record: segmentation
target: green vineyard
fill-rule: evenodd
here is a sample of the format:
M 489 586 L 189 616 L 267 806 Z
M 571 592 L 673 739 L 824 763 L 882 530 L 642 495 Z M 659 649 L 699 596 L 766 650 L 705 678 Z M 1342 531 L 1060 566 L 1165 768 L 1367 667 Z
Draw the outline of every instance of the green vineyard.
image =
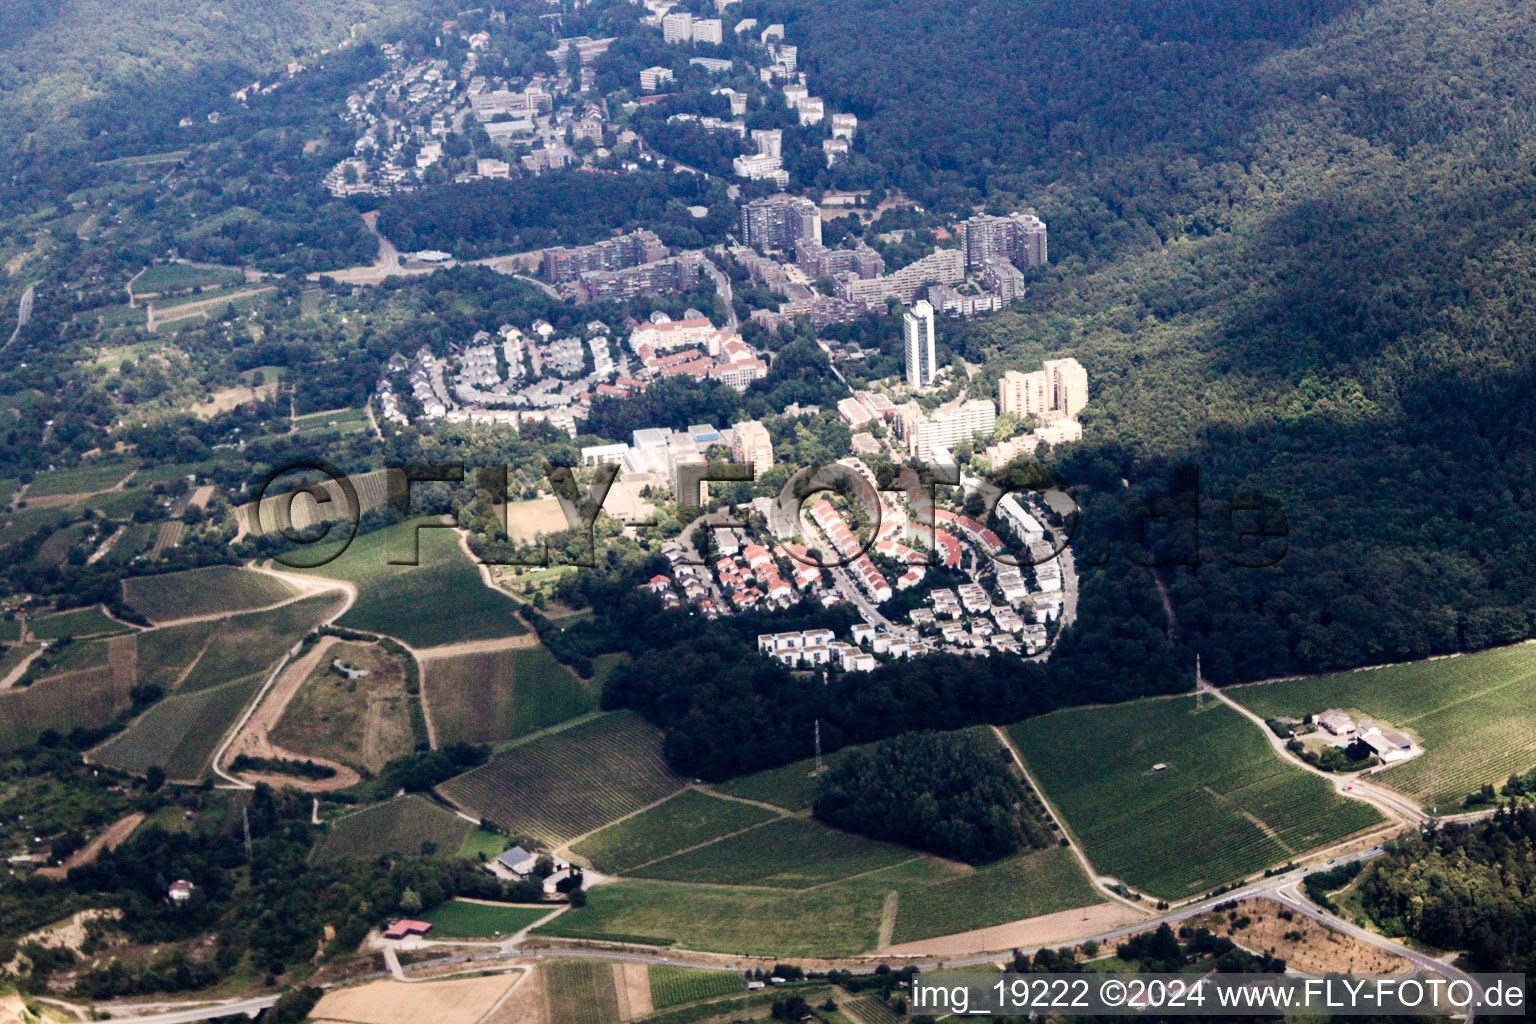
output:
M 314 858 L 321 862 L 346 857 L 373 858 L 387 853 L 417 854 L 433 850 L 446 854 L 455 854 L 474 825 L 422 796 L 412 795 L 395 799 L 335 820 L 315 850 Z
M 1326 781 L 1285 762 L 1269 745 L 1258 727 L 1229 707 L 1208 698 L 1201 709 L 1194 698 L 1174 698 L 1060 712 L 1015 725 L 1009 730 L 1047 796 L 1061 811 L 1098 870 L 1160 897 L 1177 898 L 1208 890 L 1372 826 L 1382 819 L 1372 807 L 1337 795 Z
M 674 853 L 762 823 L 773 817 L 772 812 L 753 805 L 714 797 L 694 789 L 688 789 L 649 809 L 593 834 L 574 847 L 573 852 L 590 859 L 596 869 L 605 873 L 620 874 Z
M 122 585 L 125 602 L 154 623 L 195 616 L 232 613 L 270 606 L 291 597 L 294 591 L 286 582 L 267 574 L 233 566 L 216 566 L 210 568 L 124 580 Z
M 1496 783 L 1536 765 L 1536 644 L 1527 643 L 1464 656 L 1231 689 L 1230 696 L 1266 717 L 1295 716 L 1338 707 L 1388 724 L 1413 736 L 1426 752 L 1373 776 L 1372 781 L 1432 805 L 1453 805 L 1485 783 Z
M 527 834 L 556 846 L 661 800 L 682 787 L 683 783 L 664 763 L 659 732 L 632 713 L 618 712 L 540 736 L 496 754 L 489 762 L 438 787 L 446 797 L 478 816 L 490 818 L 514 834 Z

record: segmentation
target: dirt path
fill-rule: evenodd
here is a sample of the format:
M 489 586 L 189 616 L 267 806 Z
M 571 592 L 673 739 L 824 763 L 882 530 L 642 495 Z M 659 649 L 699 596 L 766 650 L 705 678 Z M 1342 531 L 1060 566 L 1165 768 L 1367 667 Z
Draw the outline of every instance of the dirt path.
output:
M 337 637 L 323 636 L 309 652 L 288 664 L 221 758 L 221 767 L 227 770 L 234 759 L 243 754 L 252 757 L 312 762 L 334 769 L 337 775 L 327 779 L 310 779 L 273 773 L 237 773 L 249 780 L 256 778 L 274 785 L 287 785 L 305 792 L 323 792 L 348 788 L 361 781 L 360 775 L 353 769 L 339 762 L 317 755 L 291 752 L 271 741 L 270 732 L 277 726 L 289 704 L 304 682 L 321 663 L 331 648 L 339 642 Z
M 1144 920 L 1144 915 L 1120 903 L 1104 903 L 961 933 L 884 947 L 878 951 L 885 955 L 956 957 L 994 952 L 1003 953 L 1016 948 L 1029 950 L 1090 937 L 1115 928 Z
M 0 681 L 0 692 L 10 688 L 23 677 L 33 662 L 43 653 L 46 648 L 39 646 L 22 661 L 10 670 Z
M 648 1016 L 653 1012 L 653 1002 L 649 979 L 649 969 L 646 964 L 623 963 L 612 966 L 622 1023 Z
M 38 869 L 35 873 L 46 878 L 63 879 L 71 868 L 93 863 L 103 851 L 114 850 L 129 838 L 132 833 L 147 816 L 143 813 L 136 813 L 121 819 L 109 826 L 67 859 L 63 865 Z
M 410 648 L 419 660 L 429 660 L 449 658 L 464 655 L 514 649 L 530 649 L 540 645 L 540 640 L 535 633 L 530 632 L 523 635 L 457 643 L 427 648 Z
M 257 295 L 277 291 L 273 285 L 233 293 L 215 298 L 174 305 L 163 309 L 157 309 L 153 303 L 146 302 L 147 322 L 146 328 L 148 333 L 157 333 L 159 325 L 199 315 L 206 315 L 209 310 Z
M 882 949 L 890 945 L 893 935 L 899 903 L 899 892 L 892 891 L 887 894 L 883 905 L 877 940 L 876 949 Z
M 127 526 L 118 526 L 116 530 L 107 538 L 98 547 L 86 560 L 86 566 L 94 565 L 109 553 L 115 546 L 118 541 L 126 531 Z

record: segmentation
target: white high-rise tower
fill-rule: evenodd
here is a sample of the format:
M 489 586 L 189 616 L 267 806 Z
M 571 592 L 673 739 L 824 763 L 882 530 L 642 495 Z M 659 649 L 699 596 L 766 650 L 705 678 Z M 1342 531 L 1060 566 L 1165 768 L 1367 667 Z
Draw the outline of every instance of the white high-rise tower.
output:
M 920 300 L 903 316 L 907 381 L 915 390 L 933 385 L 936 374 L 935 325 L 933 308 L 927 300 Z

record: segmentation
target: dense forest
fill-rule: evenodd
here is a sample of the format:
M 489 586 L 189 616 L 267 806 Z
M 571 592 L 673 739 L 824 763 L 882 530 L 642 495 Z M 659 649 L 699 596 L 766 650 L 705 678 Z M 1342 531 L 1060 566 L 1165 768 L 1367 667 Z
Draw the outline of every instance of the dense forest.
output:
M 645 228 L 655 231 L 668 246 L 694 248 L 719 242 L 735 221 L 735 208 L 725 195 L 724 186 L 694 174 L 661 172 L 595 173 L 567 170 L 509 181 L 490 180 L 426 189 L 389 197 L 380 204 L 380 230 L 404 251 L 438 248 L 467 259 L 531 250 L 554 245 L 585 245 L 622 232 Z M 691 206 L 705 206 L 709 212 L 701 219 L 688 211 Z
M 1536 633 L 1536 387 L 1535 314 L 1525 297 L 1536 269 L 1536 174 L 1529 156 L 1531 82 L 1536 79 L 1536 32 L 1523 5 L 1511 0 L 1328 0 L 1219 5 L 1196 1 L 938 5 L 909 0 L 766 0 L 755 7 L 787 22 L 817 91 L 863 118 L 856 156 L 830 178 L 837 185 L 899 187 L 934 211 L 1035 207 L 1051 226 L 1051 261 L 1020 310 L 945 332 L 956 353 L 981 366 L 979 386 L 1052 353 L 1075 354 L 1093 381 L 1084 443 L 1056 461 L 1085 506 L 1083 541 L 1091 546 L 1085 605 L 1071 648 L 1120 647 L 1113 661 L 1136 673 L 1145 658 L 1187 666 L 1198 650 L 1209 677 L 1223 682 L 1410 658 L 1507 642 Z M 1149 572 L 1124 560 L 1143 510 L 1167 495 L 1173 464 L 1199 466 L 1202 527 L 1226 538 L 1179 552 L 1158 572 L 1172 603 L 1168 620 Z M 1263 498 L 1273 532 L 1286 531 L 1283 559 L 1266 569 L 1239 568 L 1226 558 L 1258 514 L 1230 508 Z M 846 46 L 878 25 L 880 46 Z
M 1431 833 L 1410 835 L 1393 843 L 1386 857 L 1373 864 L 1360 885 L 1360 899 L 1367 911 L 1390 934 L 1405 935 L 1436 948 L 1467 950 L 1477 971 L 1529 973 L 1536 962 L 1528 937 L 1536 927 L 1536 809 L 1524 807 L 1511 811 L 1501 810 L 1487 821 L 1473 825 L 1450 825 Z
M 1043 807 L 1032 796 L 1004 749 L 990 736 L 967 733 L 947 735 L 917 731 L 883 741 L 867 751 L 855 750 L 836 764 L 819 783 L 814 808 L 816 817 L 834 826 L 971 863 L 988 863 L 1024 848 L 1043 848 L 1053 841 Z

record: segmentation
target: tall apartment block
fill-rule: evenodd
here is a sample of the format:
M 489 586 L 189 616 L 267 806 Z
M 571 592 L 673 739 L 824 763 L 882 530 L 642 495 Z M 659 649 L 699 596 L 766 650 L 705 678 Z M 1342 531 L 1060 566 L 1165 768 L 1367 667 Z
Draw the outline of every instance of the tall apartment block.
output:
M 936 375 L 936 350 L 934 309 L 927 300 L 920 300 L 903 316 L 903 326 L 907 381 L 915 390 L 933 385 Z
M 662 19 L 663 41 L 668 44 L 693 42 L 693 16 L 685 11 L 666 14 Z
M 760 421 L 752 420 L 736 424 L 733 430 L 734 440 L 733 453 L 738 461 L 752 466 L 758 478 L 774 465 L 773 447 L 766 427 Z
M 958 227 L 968 268 L 982 267 L 989 260 L 1002 259 L 1021 269 L 1033 268 L 1045 265 L 1048 261 L 1047 229 L 1045 223 L 1033 214 L 1016 213 L 1006 217 L 982 215 L 961 222 Z
M 1086 370 L 1074 358 L 1045 361 L 1041 370 L 1028 373 L 1008 370 L 999 382 L 999 404 L 1003 412 L 1023 416 L 1057 412 L 1073 420 L 1088 402 L 1088 382 Z
M 577 279 L 585 272 L 621 270 L 665 259 L 668 249 L 652 231 L 640 230 L 590 245 L 576 248 L 556 247 L 544 250 L 542 272 L 545 280 L 556 284 Z
M 745 243 L 762 251 L 794 251 L 796 242 L 802 239 L 809 239 L 819 244 L 822 237 L 819 211 L 813 202 L 805 198 L 782 196 L 751 201 L 742 208 L 742 231 Z

